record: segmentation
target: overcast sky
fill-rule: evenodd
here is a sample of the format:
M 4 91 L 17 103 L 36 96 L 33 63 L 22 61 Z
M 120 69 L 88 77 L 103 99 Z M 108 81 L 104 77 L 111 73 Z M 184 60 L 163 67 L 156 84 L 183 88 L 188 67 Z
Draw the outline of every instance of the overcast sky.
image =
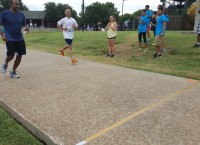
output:
M 82 0 L 47 0 L 22 0 L 22 1 L 29 9 L 30 10 L 44 10 L 44 3 L 51 2 L 59 3 L 68 4 L 74 8 L 77 12 L 78 13 L 80 13 L 81 9 Z M 124 3 L 124 14 L 127 13 L 131 13 L 131 14 L 139 9 L 144 9 L 145 5 L 150 5 L 150 9 L 156 10 L 157 5 L 160 4 L 160 0 L 125 0 Z M 107 2 L 111 2 L 115 4 L 115 8 L 116 6 L 121 13 L 122 9 L 122 0 L 99 0 L 98 2 L 104 3 Z M 84 0 L 85 2 L 85 6 L 87 6 L 98 1 L 96 0 Z

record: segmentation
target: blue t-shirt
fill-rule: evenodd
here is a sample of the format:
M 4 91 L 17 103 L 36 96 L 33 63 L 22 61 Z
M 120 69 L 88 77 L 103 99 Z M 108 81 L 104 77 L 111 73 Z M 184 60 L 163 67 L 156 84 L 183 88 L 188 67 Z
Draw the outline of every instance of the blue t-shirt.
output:
M 8 41 L 20 41 L 24 39 L 21 31 L 22 27 L 26 25 L 26 20 L 24 14 L 22 12 L 18 12 L 14 13 L 10 10 L 7 10 L 3 11 L 0 15 L 0 25 L 1 23 L 4 27 L 5 33 L 5 35 Z
M 140 20 L 143 21 L 139 23 L 139 29 L 138 27 L 139 33 L 147 32 L 145 31 L 147 31 L 148 17 L 146 16 L 140 16 Z M 143 22 L 143 23 L 142 24 L 142 22 Z
M 156 24 L 156 36 L 159 36 L 162 32 L 163 26 L 163 22 L 167 22 L 166 17 L 165 15 L 161 15 L 157 17 Z M 165 34 L 165 29 L 164 32 Z
M 169 20 L 169 15 L 168 14 L 164 14 L 164 15 L 166 18 L 166 22 L 170 21 Z
M 146 10 L 146 14 L 148 18 L 148 26 L 150 22 L 152 17 L 152 11 L 148 10 L 147 12 Z

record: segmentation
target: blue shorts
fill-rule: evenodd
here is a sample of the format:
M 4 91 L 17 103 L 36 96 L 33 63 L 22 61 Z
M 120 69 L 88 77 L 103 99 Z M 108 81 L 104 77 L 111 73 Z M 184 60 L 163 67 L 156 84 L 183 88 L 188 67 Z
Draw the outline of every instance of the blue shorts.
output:
M 65 39 L 66 44 L 70 46 L 71 44 L 72 46 L 73 39 Z

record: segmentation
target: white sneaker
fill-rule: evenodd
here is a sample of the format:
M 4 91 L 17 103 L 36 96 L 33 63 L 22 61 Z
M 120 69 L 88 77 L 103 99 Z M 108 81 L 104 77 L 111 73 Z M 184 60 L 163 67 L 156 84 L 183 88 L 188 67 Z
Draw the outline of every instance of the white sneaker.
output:
M 145 48 L 144 52 L 143 50 L 144 53 L 148 52 L 148 48 Z
M 12 78 L 16 78 L 16 79 L 21 77 L 15 72 L 17 71 L 10 71 L 10 77 Z
M 7 67 L 8 65 L 4 63 L 1 69 L 1 73 L 6 73 Z
M 136 51 L 142 51 L 142 48 L 137 48 L 139 49 L 133 50 Z

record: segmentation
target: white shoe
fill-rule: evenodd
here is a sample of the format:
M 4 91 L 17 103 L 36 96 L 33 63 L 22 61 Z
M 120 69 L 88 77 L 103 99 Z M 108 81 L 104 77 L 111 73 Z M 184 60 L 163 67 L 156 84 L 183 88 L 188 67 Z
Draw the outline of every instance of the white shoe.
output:
M 143 50 L 144 53 L 148 52 L 148 48 L 145 48 L 144 52 Z
M 8 65 L 4 63 L 1 69 L 1 73 L 6 73 L 7 67 Z
M 16 78 L 17 79 L 21 77 L 15 72 L 17 71 L 10 71 L 10 77 L 12 78 Z
M 133 50 L 136 51 L 142 51 L 142 48 L 137 48 L 139 49 Z

